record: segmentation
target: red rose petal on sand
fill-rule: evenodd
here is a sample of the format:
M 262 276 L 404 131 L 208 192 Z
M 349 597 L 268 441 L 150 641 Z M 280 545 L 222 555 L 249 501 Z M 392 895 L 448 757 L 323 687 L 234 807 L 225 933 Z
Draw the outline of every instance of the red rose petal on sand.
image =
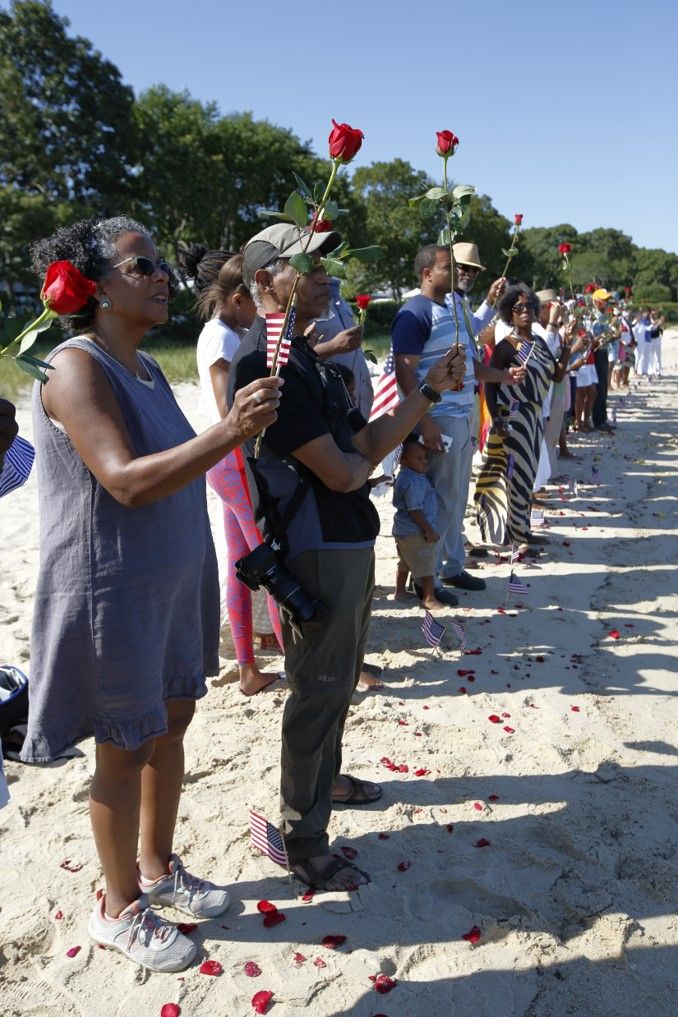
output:
M 616 640 L 620 638 L 620 634 L 618 630 L 616 629 L 612 629 L 614 630 L 610 630 L 608 634 L 611 638 Z
M 465 677 L 473 674 L 476 672 L 472 669 L 457 669 L 457 675 L 461 677 Z
M 273 913 L 277 911 L 277 906 L 270 902 L 266 900 L 260 900 L 257 904 L 257 909 L 259 912 L 264 914 L 269 913 Z
M 77 956 L 81 949 L 81 946 L 77 945 L 77 946 L 72 947 L 66 951 L 66 956 L 70 958 Z
M 64 915 L 62 911 L 61 910 L 57 910 L 54 916 L 55 920 L 59 920 L 63 919 Z
M 294 953 L 294 962 L 299 965 L 305 962 L 307 958 L 299 952 Z
M 480 647 L 478 647 L 474 649 L 467 649 L 463 652 L 467 655 L 482 655 L 483 651 Z
M 322 939 L 321 944 L 324 947 L 328 949 L 335 949 L 339 946 L 343 945 L 347 938 L 346 935 L 336 934 L 328 934 Z
M 325 962 L 322 958 L 318 957 L 313 961 L 314 966 L 318 967 L 319 968 L 324 968 L 327 966 Z
M 452 833 L 454 830 L 454 825 L 452 824 L 447 824 L 446 829 L 448 833 Z
M 271 991 L 261 990 L 252 997 L 251 1004 L 256 1014 L 266 1014 L 268 1007 L 268 1005 L 273 997 L 273 993 Z
M 373 981 L 375 990 L 381 994 L 388 994 L 397 984 L 396 980 L 391 978 L 388 975 L 380 974 L 376 976 L 369 976 L 370 980 Z
M 466 688 L 462 686 L 458 690 L 460 694 L 467 694 L 467 692 Z
M 479 802 L 474 802 L 473 808 L 477 811 L 483 811 L 483 805 Z
M 580 707 L 576 705 L 571 705 L 570 709 L 571 709 L 572 712 L 580 712 Z
M 160 1013 L 160 1017 L 180 1017 L 181 1009 L 179 1005 L 174 1003 L 167 1003 L 162 1006 Z
M 379 840 L 384 840 L 389 839 L 390 835 L 386 833 L 381 832 L 377 835 Z
M 469 675 L 467 678 L 468 682 L 471 683 L 475 681 L 475 675 Z
M 315 891 L 314 889 L 309 889 L 301 898 L 303 902 L 309 902 L 313 899 Z
M 411 866 L 411 861 L 401 861 L 397 866 L 398 871 L 403 872 L 407 871 Z
M 285 921 L 287 916 L 282 912 L 275 910 L 277 911 L 266 914 L 263 920 L 264 927 L 268 928 L 273 927 Z
M 506 614 L 506 612 L 505 608 L 501 607 L 500 607 L 497 609 L 499 614 Z
M 507 733 L 511 734 L 515 733 L 515 729 L 507 725 L 503 726 L 503 730 Z
M 544 656 L 540 655 L 535 658 L 536 662 L 542 663 L 546 661 L 545 660 Z
M 358 855 L 358 851 L 355 849 L 348 846 L 342 846 L 341 851 L 345 858 L 349 860 L 354 860 Z
M 488 717 L 488 720 L 492 723 L 497 724 L 501 722 L 501 718 L 497 715 L 493 714 Z
M 475 924 L 467 933 L 463 934 L 462 939 L 475 945 L 480 939 L 482 934 L 480 928 Z
M 421 777 L 430 774 L 431 771 L 427 769 L 423 768 L 418 769 L 414 771 L 415 776 Z
M 428 710 L 431 708 L 427 705 L 423 705 L 423 710 Z
M 567 547 L 571 546 L 571 542 L 569 541 L 563 540 L 562 543 L 563 546 Z
M 633 628 L 635 627 L 633 623 L 624 623 L 624 627 L 629 628 Z
M 482 848 L 490 846 L 490 841 L 485 838 L 481 838 L 473 845 L 477 848 Z
M 499 800 L 499 795 L 495 794 L 492 794 L 488 796 L 488 800 L 491 801 L 495 801 Z
M 256 963 L 252 961 L 247 961 L 244 966 L 244 973 L 249 977 L 258 977 L 262 972 L 260 968 Z
M 70 859 L 66 859 L 61 862 L 59 867 L 65 870 L 73 873 L 77 873 L 82 869 L 83 865 L 82 863 L 73 863 Z
M 408 765 L 403 763 L 398 766 L 397 769 L 398 772 L 405 773 L 409 772 L 409 768 Z
M 503 712 L 501 716 L 506 719 L 509 718 L 510 718 L 511 715 L 509 713 L 505 712 Z
M 196 923 L 189 923 L 181 922 L 177 923 L 177 927 L 181 933 L 187 935 L 194 931 L 198 927 Z
M 218 961 L 212 960 L 206 960 L 199 966 L 199 972 L 206 975 L 215 976 L 221 975 L 223 972 L 223 967 Z
M 409 726 L 409 722 L 406 721 L 402 719 L 398 719 L 398 724 L 401 726 Z

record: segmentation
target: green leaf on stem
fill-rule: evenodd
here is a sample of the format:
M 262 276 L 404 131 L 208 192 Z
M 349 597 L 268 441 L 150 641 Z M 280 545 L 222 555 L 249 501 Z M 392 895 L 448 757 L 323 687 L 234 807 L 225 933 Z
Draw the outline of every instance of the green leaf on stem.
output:
M 295 270 L 300 274 L 305 274 L 311 272 L 314 267 L 314 259 L 307 253 L 299 253 L 290 258 L 290 263 Z
M 349 257 L 352 253 L 349 248 L 349 243 L 347 240 L 343 240 L 337 247 L 328 253 L 328 256 L 334 259 L 340 259 Z
M 379 245 L 371 245 L 366 247 L 353 249 L 349 250 L 343 257 L 354 257 L 362 263 L 369 264 L 379 261 L 384 257 L 384 251 Z M 331 253 L 336 257 L 336 252 Z
M 335 276 L 344 279 L 346 276 L 346 267 L 343 261 L 330 257 L 321 257 L 320 261 L 326 272 L 331 276 Z
M 378 362 L 376 357 L 372 350 L 368 349 L 364 349 L 364 355 L 365 359 L 375 364 L 379 363 Z
M 451 242 L 453 240 L 453 236 L 450 231 L 449 227 L 444 227 L 440 232 L 438 236 L 437 245 L 442 247 L 443 246 L 448 246 Z
M 434 186 L 425 193 L 424 197 L 430 200 L 438 201 L 445 196 L 448 192 L 443 188 L 439 186 Z
M 20 369 L 35 379 L 43 383 L 48 380 L 46 370 L 53 369 L 53 366 L 37 359 L 24 354 L 16 357 L 15 362 Z
M 310 188 L 300 176 L 296 172 L 292 172 L 299 192 L 303 198 L 312 202 L 313 200 L 313 196 Z
M 284 212 L 300 229 L 306 226 L 308 219 L 308 214 L 305 201 L 297 191 L 293 191 L 285 203 Z
M 416 207 L 427 195 L 423 194 L 408 199 L 408 204 L 412 207 Z
M 282 221 L 294 223 L 293 219 L 284 213 L 276 210 L 261 210 L 259 213 L 260 217 L 271 217 L 276 218 Z
M 322 211 L 322 218 L 334 221 L 339 214 L 339 208 L 337 204 L 334 200 L 328 200 Z
M 20 343 L 19 350 L 19 354 L 24 354 L 35 342 L 40 333 L 47 330 L 51 327 L 56 316 L 49 320 L 42 322 L 23 337 Z
M 455 200 L 460 201 L 468 201 L 476 192 L 476 188 L 472 185 L 459 184 L 454 187 L 452 191 L 452 194 Z
M 434 216 L 438 210 L 438 202 L 426 197 L 422 199 L 419 205 L 419 213 L 421 218 L 425 220 Z
M 511 250 L 501 249 L 501 253 L 506 257 L 512 257 L 515 251 Z

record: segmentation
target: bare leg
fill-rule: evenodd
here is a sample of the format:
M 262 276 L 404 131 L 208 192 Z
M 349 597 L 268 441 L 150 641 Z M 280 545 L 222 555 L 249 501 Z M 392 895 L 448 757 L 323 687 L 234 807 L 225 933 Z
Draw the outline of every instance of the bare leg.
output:
M 95 843 L 106 883 L 106 913 L 111 917 L 117 917 L 121 911 L 140 896 L 136 870 L 136 861 L 140 819 L 141 785 L 141 774 L 151 757 L 155 747 L 152 739 L 134 751 L 121 750 L 107 743 L 96 745 L 96 767 L 90 789 L 89 808 Z
M 444 609 L 445 605 L 437 600 L 435 593 L 435 585 L 433 576 L 428 576 L 417 580 L 421 584 L 422 592 L 421 604 L 426 610 L 433 611 Z
M 407 590 L 407 580 L 409 573 L 409 571 L 406 566 L 399 562 L 397 567 L 396 576 L 396 582 L 395 586 L 394 599 L 400 601 L 410 600 L 412 596 Z
M 141 774 L 141 810 L 140 819 L 141 841 L 139 856 L 139 868 L 146 879 L 153 880 L 167 874 L 184 772 L 184 758 L 183 737 L 195 711 L 195 701 L 186 699 L 175 699 L 166 701 L 168 728 L 167 733 L 155 739 L 153 752 Z
M 238 664 L 240 677 L 239 686 L 242 693 L 247 696 L 251 696 L 256 694 L 269 685 L 278 680 L 278 673 L 268 672 L 262 672 L 254 662 L 249 664 Z

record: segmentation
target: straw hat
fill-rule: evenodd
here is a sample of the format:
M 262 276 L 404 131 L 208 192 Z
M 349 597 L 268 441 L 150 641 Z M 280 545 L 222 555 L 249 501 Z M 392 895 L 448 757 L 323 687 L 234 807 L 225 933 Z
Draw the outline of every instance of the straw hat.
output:
M 536 295 L 539 300 L 541 304 L 554 302 L 558 301 L 558 295 L 554 289 L 545 289 L 543 290 L 537 291 Z
M 453 245 L 454 258 L 456 263 L 475 267 L 483 271 L 485 267 L 480 264 L 478 248 L 476 244 L 459 242 Z

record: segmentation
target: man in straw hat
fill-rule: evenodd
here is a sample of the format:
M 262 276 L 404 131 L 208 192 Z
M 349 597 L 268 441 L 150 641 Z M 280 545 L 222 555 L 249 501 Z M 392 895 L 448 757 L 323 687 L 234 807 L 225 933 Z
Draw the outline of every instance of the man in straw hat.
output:
M 442 398 L 421 421 L 420 428 L 429 461 L 428 476 L 436 491 L 438 510 L 436 529 L 440 536 L 437 565 L 438 578 L 443 584 L 464 590 L 477 591 L 485 588 L 485 582 L 464 570 L 463 520 L 467 503 L 475 436 L 473 426 L 476 380 L 507 384 L 515 383 L 525 375 L 522 367 L 504 371 L 486 366 L 480 360 L 475 338 L 492 319 L 496 302 L 504 291 L 506 280 L 502 277 L 493 282 L 476 312 L 471 311 L 467 298 L 482 268 L 476 244 L 458 242 L 453 248 L 456 268 L 454 292 L 451 288 L 450 252 L 448 248 L 428 245 L 420 250 L 415 259 L 415 270 L 420 282 L 421 293 L 407 301 L 397 314 L 392 329 L 392 340 L 399 386 L 406 396 L 418 387 L 433 361 L 456 342 L 458 321 L 458 340 L 466 356 L 466 372 L 461 390 L 445 392 Z M 436 598 L 454 605 L 457 598 L 436 584 Z
M 598 378 L 596 396 L 592 411 L 592 420 L 594 428 L 609 431 L 614 427 L 607 418 L 608 364 L 608 349 L 604 346 L 595 350 L 595 366 Z M 608 302 L 613 299 L 612 294 L 603 288 L 598 288 L 592 294 L 592 300 L 596 310 L 589 330 L 594 337 L 601 337 L 608 331 L 609 325 L 607 314 Z

